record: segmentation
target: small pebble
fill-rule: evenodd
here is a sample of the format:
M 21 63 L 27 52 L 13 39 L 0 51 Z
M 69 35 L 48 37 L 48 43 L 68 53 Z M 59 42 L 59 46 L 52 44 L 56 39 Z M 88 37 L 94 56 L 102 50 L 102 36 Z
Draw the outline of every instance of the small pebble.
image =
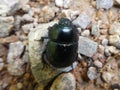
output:
M 87 37 L 90 35 L 90 30 L 84 30 L 81 34 L 82 36 Z
M 95 67 L 89 67 L 87 74 L 89 79 L 92 80 L 96 79 L 97 77 L 97 71 Z
M 102 63 L 98 60 L 95 60 L 94 63 L 94 65 L 98 67 L 98 68 L 102 68 L 103 67 Z

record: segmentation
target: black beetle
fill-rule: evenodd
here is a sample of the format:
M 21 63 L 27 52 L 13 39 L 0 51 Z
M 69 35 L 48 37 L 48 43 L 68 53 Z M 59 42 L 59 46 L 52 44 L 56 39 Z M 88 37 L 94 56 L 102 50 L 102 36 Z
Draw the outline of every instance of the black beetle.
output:
M 78 31 L 76 27 L 74 26 L 70 20 L 66 18 L 62 18 L 62 20 L 61 18 L 58 24 L 55 24 L 51 27 L 49 27 L 48 38 L 49 40 L 47 44 L 45 52 L 44 52 L 43 56 L 46 62 L 54 67 L 58 68 L 62 68 L 67 67 L 73 64 L 73 61 L 74 63 L 77 59 L 78 55 L 77 51 L 78 49 Z

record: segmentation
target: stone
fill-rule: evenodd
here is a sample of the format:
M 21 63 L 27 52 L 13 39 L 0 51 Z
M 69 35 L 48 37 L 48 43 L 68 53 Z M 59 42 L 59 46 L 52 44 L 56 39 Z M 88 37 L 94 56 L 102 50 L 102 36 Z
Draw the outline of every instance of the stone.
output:
M 50 88 L 50 90 L 76 90 L 76 84 L 75 77 L 70 73 L 64 73 L 60 75 L 59 75 L 54 81 Z
M 91 34 L 97 37 L 98 36 L 100 35 L 100 31 L 98 25 L 94 24 L 92 24 L 92 27 Z
M 16 85 L 18 89 L 22 89 L 23 88 L 23 84 L 19 82 L 20 83 L 16 83 L 18 84 Z
M 71 20 L 75 20 L 73 19 L 77 18 L 77 16 L 78 16 L 80 12 L 78 10 L 66 9 L 64 10 L 62 10 L 62 15 L 66 17 Z
M 102 68 L 103 66 L 103 65 L 99 60 L 95 60 L 94 63 L 94 65 L 98 67 L 98 68 Z
M 109 44 L 119 47 L 120 40 L 120 36 L 118 35 L 110 35 L 108 41 L 109 39 Z
M 25 14 L 21 17 L 22 21 L 27 21 L 31 22 L 35 20 L 34 19 L 31 15 L 27 14 Z
M 69 8 L 71 0 L 55 0 L 55 2 L 56 6 L 60 7 Z
M 25 62 L 26 61 L 24 61 L 20 58 L 23 56 L 21 56 L 24 50 L 24 44 L 22 42 L 18 41 L 19 42 L 11 43 L 10 42 L 9 50 L 7 58 L 7 64 L 8 62 L 7 69 L 8 71 L 11 75 L 18 76 L 22 75 L 24 72 L 25 71 L 23 66 Z
M 14 20 L 13 16 L 3 17 L 0 16 L 0 37 L 5 37 L 9 35 L 12 30 L 12 28 L 14 25 Z
M 110 82 L 114 76 L 114 74 L 109 72 L 103 72 L 102 74 L 102 78 L 103 78 L 105 82 L 110 83 Z
M 108 46 L 106 47 L 110 53 L 115 54 L 119 53 L 120 51 L 120 50 L 113 46 Z
M 97 9 L 102 9 L 100 8 L 109 9 L 113 6 L 114 1 L 113 3 L 113 0 L 96 0 Z
M 28 24 L 26 24 L 22 26 L 22 29 L 26 35 L 27 34 L 29 33 L 32 28 L 33 30 L 34 24 L 32 23 Z
M 89 67 L 87 74 L 89 79 L 92 80 L 96 79 L 97 77 L 97 69 L 94 67 Z
M 84 30 L 81 34 L 81 36 L 88 37 L 89 37 L 90 33 L 90 30 Z
M 78 49 L 79 53 L 89 57 L 91 57 L 97 52 L 98 44 L 97 43 L 93 41 L 88 38 L 80 36 L 79 39 L 79 44 Z
M 13 43 L 19 41 L 19 38 L 17 36 L 13 35 L 11 35 L 11 36 L 3 38 L 0 38 L 0 43 L 4 44 Z
M 115 0 L 115 5 L 120 5 L 120 0 Z
M 24 74 L 25 70 L 25 68 L 23 68 L 24 63 L 25 64 L 23 60 L 19 59 L 15 59 L 14 62 L 10 62 L 7 66 L 7 69 L 10 74 L 14 76 L 20 76 Z
M 103 46 L 107 46 L 108 44 L 108 39 L 104 38 L 101 43 L 102 43 Z
M 23 53 L 25 45 L 24 47 L 24 44 L 22 42 L 18 41 L 19 42 L 11 43 L 10 42 L 9 48 L 8 57 L 7 58 L 7 62 L 10 63 L 14 62 L 16 58 L 20 58 L 22 53 Z
M 57 8 L 52 6 L 53 7 L 49 6 L 44 6 L 41 11 L 39 15 L 38 22 L 44 23 L 42 22 L 48 22 L 54 18 L 55 14 L 56 11 L 57 13 L 58 9 Z
M 113 35 L 113 34 L 120 35 L 120 23 L 114 22 L 116 23 L 111 24 L 110 26 L 109 33 Z
M 84 29 L 89 25 L 91 21 L 90 17 L 86 14 L 81 14 L 73 21 L 73 25 L 74 24 L 77 26 L 82 28 L 83 29 Z
M 10 10 L 10 8 L 8 6 L 0 4 L 0 15 L 4 16 L 2 15 L 6 16 L 6 15 Z

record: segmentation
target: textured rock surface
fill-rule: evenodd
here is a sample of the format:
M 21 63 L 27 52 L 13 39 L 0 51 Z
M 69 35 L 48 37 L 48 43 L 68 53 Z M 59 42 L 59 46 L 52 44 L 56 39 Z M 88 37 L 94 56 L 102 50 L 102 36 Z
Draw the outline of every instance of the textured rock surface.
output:
M 12 30 L 13 24 L 14 24 L 14 20 L 13 16 L 5 17 L 1 17 L 0 15 L 0 37 L 5 37 L 9 35 L 11 30 Z
M 78 49 L 79 53 L 89 57 L 92 57 L 94 53 L 95 54 L 97 51 L 98 44 L 95 42 L 85 37 L 80 36 L 79 39 L 79 45 Z
M 76 90 L 76 82 L 74 76 L 70 73 L 64 73 L 60 75 L 59 75 L 52 84 L 50 88 L 50 90 Z
M 97 9 L 104 8 L 104 9 L 108 9 L 112 7 L 113 5 L 113 0 L 96 0 L 97 5 Z
M 74 24 L 79 27 L 83 28 L 84 29 L 89 25 L 91 21 L 90 17 L 86 14 L 81 14 L 77 17 L 78 18 L 74 20 L 73 23 Z

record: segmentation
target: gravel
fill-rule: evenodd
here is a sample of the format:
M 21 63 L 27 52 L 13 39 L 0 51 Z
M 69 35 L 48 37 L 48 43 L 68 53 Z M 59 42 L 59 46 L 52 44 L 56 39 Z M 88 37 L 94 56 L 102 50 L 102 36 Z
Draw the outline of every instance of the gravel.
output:
M 91 21 L 90 17 L 86 14 L 81 14 L 73 21 L 73 25 L 74 24 L 79 27 L 83 29 L 84 29 L 89 25 Z
M 12 28 L 14 24 L 14 17 L 13 16 L 5 17 L 1 17 L 0 15 L 0 37 L 5 37 L 9 35 L 12 30 Z
M 88 38 L 80 36 L 79 39 L 79 45 L 78 49 L 79 53 L 89 57 L 92 57 L 97 51 L 98 44 L 97 43 L 93 41 Z
M 110 9 L 113 5 L 114 1 L 113 3 L 113 0 L 96 0 L 97 8 L 98 9 L 104 8 L 105 9 Z

